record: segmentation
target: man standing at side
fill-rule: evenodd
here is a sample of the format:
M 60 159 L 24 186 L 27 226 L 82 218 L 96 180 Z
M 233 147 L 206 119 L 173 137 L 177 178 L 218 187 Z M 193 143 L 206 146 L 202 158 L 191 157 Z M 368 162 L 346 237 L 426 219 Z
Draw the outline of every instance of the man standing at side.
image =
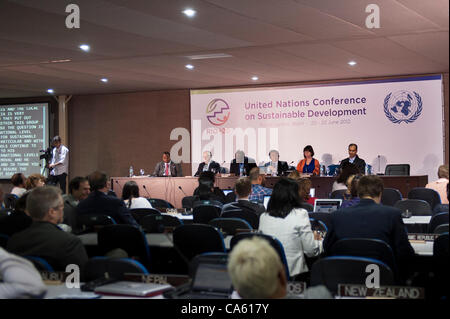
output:
M 264 196 L 267 195 L 271 195 L 272 193 L 272 189 L 262 186 L 264 179 L 265 178 L 261 175 L 258 167 L 255 167 L 250 170 L 249 178 L 252 185 L 252 191 L 249 197 L 249 201 L 254 201 L 259 203 L 263 203 L 264 201 Z
M 79 202 L 87 198 L 90 192 L 90 188 L 89 181 L 84 177 L 75 177 L 70 181 L 69 186 L 69 194 L 63 195 L 64 205 L 64 218 L 63 223 L 71 227 L 73 233 L 77 233 L 77 207 Z
M 171 161 L 170 154 L 169 152 L 164 152 L 163 154 L 162 161 L 158 163 L 157 164 L 153 173 L 154 176 L 162 177 L 171 176 L 173 177 L 182 176 L 181 172 L 175 163 Z
M 357 155 L 358 147 L 356 144 L 353 143 L 349 145 L 348 149 L 349 157 L 341 161 L 339 169 L 341 170 L 345 163 L 351 163 L 355 165 L 358 169 L 360 173 L 361 174 L 365 174 L 365 172 L 366 162 Z
M 66 192 L 66 179 L 68 174 L 69 160 L 69 152 L 68 148 L 61 143 L 61 139 L 59 136 L 55 136 L 52 141 L 52 145 L 54 146 L 52 153 L 52 159 L 49 165 L 50 172 L 50 176 L 49 178 L 50 184 L 54 185 L 59 184 L 63 194 L 67 193 Z

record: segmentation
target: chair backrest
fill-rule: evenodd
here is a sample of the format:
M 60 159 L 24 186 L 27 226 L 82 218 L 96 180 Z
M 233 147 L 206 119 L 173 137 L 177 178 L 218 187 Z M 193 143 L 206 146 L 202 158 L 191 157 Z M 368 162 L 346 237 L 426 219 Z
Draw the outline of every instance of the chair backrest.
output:
M 225 202 L 228 203 L 235 202 L 236 200 L 236 195 L 234 191 L 229 193 L 225 196 Z
M 128 258 L 95 257 L 93 257 L 87 261 L 84 271 L 84 277 L 86 281 L 94 280 L 100 278 L 105 278 L 107 273 L 109 278 L 122 279 L 125 273 L 130 273 L 149 274 L 147 268 L 139 262 L 135 260 Z
M 222 213 L 220 217 L 225 218 L 239 218 L 243 219 L 248 222 L 253 229 L 258 229 L 259 227 L 259 217 L 255 212 L 244 209 L 232 209 L 234 210 L 227 211 Z
M 150 266 L 150 258 L 149 247 L 144 233 L 133 225 L 120 224 L 118 225 L 112 225 L 106 226 L 99 230 L 98 235 L 98 246 L 100 253 L 105 254 L 115 249 L 120 248 L 127 252 L 128 256 L 135 258 L 146 266 Z
M 143 217 L 150 215 L 161 215 L 160 211 L 154 208 L 140 208 L 138 209 L 130 209 L 130 212 L 136 221 L 137 223 L 141 224 Z
M 394 207 L 395 207 L 401 210 L 405 213 L 410 213 L 414 216 L 427 216 L 432 215 L 432 211 L 430 206 L 427 202 L 423 200 L 413 199 L 405 199 L 395 203 Z
M 15 207 L 15 205 L 19 197 L 13 194 L 5 194 L 3 199 L 5 206 L 6 209 L 14 209 Z
M 449 223 L 449 213 L 447 212 L 442 212 L 432 216 L 432 217 L 429 223 L 428 228 L 428 233 L 434 233 L 435 229 L 440 225 Z
M 175 248 L 181 253 L 183 257 L 190 261 L 194 257 L 199 254 L 207 252 L 226 252 L 223 236 L 219 231 L 210 225 L 198 224 L 181 225 L 173 230 L 173 243 Z
M 290 274 L 283 245 L 282 244 L 277 238 L 265 234 L 259 233 L 241 233 L 232 237 L 231 241 L 230 242 L 230 252 L 233 248 L 240 240 L 248 238 L 252 238 L 254 236 L 258 236 L 258 237 L 266 239 L 270 244 L 277 252 L 285 268 L 286 275 L 289 281 L 290 277 Z
M 148 200 L 151 204 L 153 208 L 174 208 L 174 206 L 172 204 L 165 200 L 156 198 L 149 198 Z
M 224 235 L 233 235 L 233 237 L 236 233 L 236 230 L 239 229 L 251 230 L 253 229 L 251 225 L 245 220 L 241 218 L 215 218 L 209 222 L 209 225 L 219 229 Z
M 334 176 L 338 175 L 338 173 L 339 165 L 334 164 L 327 166 L 327 175 L 330 176 Z
M 9 240 L 9 236 L 5 234 L 0 234 L 0 247 L 1 247 L 5 249 L 6 249 L 8 240 Z
M 328 232 L 328 228 L 325 223 L 320 220 L 317 220 L 313 218 L 310 218 L 311 229 L 314 231 L 327 232 Z
M 398 189 L 392 188 L 384 188 L 381 199 L 381 204 L 389 206 L 394 206 L 397 201 L 402 200 L 402 195 Z
M 410 174 L 410 165 L 408 164 L 387 164 L 385 168 L 385 175 L 398 176 L 409 176 Z
M 327 254 L 331 256 L 342 255 L 363 257 L 376 259 L 381 261 L 388 265 L 391 269 L 395 272 L 397 268 L 396 265 L 394 255 L 391 247 L 385 242 L 383 240 L 370 238 L 345 238 L 335 242 L 327 253 Z
M 194 201 L 195 197 L 193 196 L 186 196 L 182 198 L 182 206 L 183 208 L 192 209 L 194 204 Z
M 223 207 L 223 205 L 220 201 L 214 200 L 196 200 L 195 202 L 194 200 L 193 208 L 197 207 L 198 206 L 205 206 L 203 205 L 215 206 L 221 208 Z
M 308 212 L 309 218 L 313 218 L 315 220 L 319 220 L 323 222 L 326 226 L 328 230 L 329 229 L 331 225 L 331 221 L 332 213 L 318 212 Z
M 177 227 L 184 224 L 178 217 L 162 214 L 159 215 L 149 215 L 142 218 L 141 224 L 145 232 L 150 233 L 163 233 L 166 227 Z
M 220 216 L 221 211 L 221 207 L 216 205 L 204 204 L 200 205 L 194 206 L 193 211 L 193 221 L 194 223 L 203 224 L 208 224 L 212 219 L 217 218 Z
M 443 224 L 439 225 L 434 229 L 434 233 L 437 234 L 441 234 L 448 233 L 449 231 L 449 224 L 447 223 L 448 224 Z
M 310 286 L 325 285 L 332 294 L 337 294 L 338 288 L 338 284 L 360 284 L 365 285 L 368 274 L 366 270 L 367 265 L 374 264 L 378 266 L 380 271 L 380 285 L 391 285 L 395 284 L 393 271 L 386 264 L 378 260 L 370 258 L 347 256 L 333 256 L 320 259 L 313 264 L 311 271 L 311 275 Z
M 440 259 L 445 260 L 448 265 L 449 251 L 449 234 L 447 231 L 446 233 L 442 233 L 440 236 L 435 239 L 433 246 L 433 256 Z
M 308 203 L 304 202 L 301 203 L 301 208 L 302 208 L 308 211 L 309 212 L 313 212 L 314 208 L 314 206 Z
M 24 256 L 22 257 L 33 263 L 33 264 L 38 271 L 45 271 L 54 272 L 54 268 L 50 265 L 51 264 L 44 259 L 44 258 L 36 256 Z
M 416 187 L 409 191 L 408 196 L 409 199 L 417 199 L 424 200 L 429 203 L 430 206 L 432 210 L 434 209 L 436 205 L 441 204 L 441 199 L 439 194 L 436 190 L 423 187 Z
M 87 214 L 83 214 L 85 215 L 77 215 L 77 228 L 78 228 L 82 231 L 86 232 L 87 231 L 94 231 L 96 227 L 102 226 L 113 225 L 117 224 L 115 220 L 111 217 L 107 215 Z
M 228 260 L 228 253 L 218 252 L 207 252 L 209 253 L 204 253 L 197 255 L 193 258 L 189 264 L 189 278 L 193 278 L 199 264 L 204 262 L 222 264 L 226 265 Z
M 339 189 L 341 190 L 336 190 L 331 193 L 330 196 L 331 199 L 344 199 L 344 194 L 348 191 L 344 189 Z

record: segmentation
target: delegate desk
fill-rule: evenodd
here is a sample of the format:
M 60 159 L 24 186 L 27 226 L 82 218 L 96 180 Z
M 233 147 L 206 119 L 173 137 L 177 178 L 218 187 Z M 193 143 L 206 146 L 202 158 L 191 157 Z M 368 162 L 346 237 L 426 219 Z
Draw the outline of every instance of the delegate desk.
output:
M 140 195 L 144 197 L 163 199 L 171 203 L 177 208 L 182 208 L 181 200 L 185 196 L 191 196 L 198 185 L 198 178 L 189 176 L 183 177 L 145 177 L 138 176 L 136 177 L 111 177 L 111 186 L 116 195 L 121 198 L 123 185 L 128 181 L 132 180 L 136 182 L 139 187 Z M 384 188 L 395 188 L 399 190 L 405 199 L 409 191 L 415 187 L 424 187 L 428 182 L 428 176 L 380 176 L 384 183 Z M 317 198 L 327 198 L 331 192 L 333 182 L 335 181 L 335 177 L 327 176 L 311 176 L 312 186 L 315 190 Z M 232 176 L 227 177 L 216 177 L 215 186 L 221 189 L 233 189 L 235 182 L 238 177 Z M 265 183 L 266 187 L 272 188 L 280 178 L 268 176 Z

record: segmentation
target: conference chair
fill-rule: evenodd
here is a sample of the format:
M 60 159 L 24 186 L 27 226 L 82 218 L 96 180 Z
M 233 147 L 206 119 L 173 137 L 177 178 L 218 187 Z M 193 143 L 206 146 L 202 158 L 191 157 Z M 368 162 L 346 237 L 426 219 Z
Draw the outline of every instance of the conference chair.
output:
M 398 189 L 392 188 L 384 188 L 381 199 L 381 204 L 388 206 L 394 206 L 397 201 L 402 200 L 402 195 Z
M 410 174 L 410 165 L 408 164 L 387 164 L 385 168 L 385 175 L 396 176 L 409 176 Z
M 282 244 L 276 237 L 260 233 L 239 233 L 232 237 L 230 243 L 230 250 L 231 252 L 233 248 L 240 240 L 257 236 L 264 239 L 268 241 L 271 246 L 275 249 L 279 256 L 285 268 L 286 276 L 289 281 L 290 279 L 290 274 L 285 253 L 284 248 Z
M 226 251 L 223 237 L 221 233 L 211 225 L 198 224 L 181 225 L 173 230 L 173 243 L 174 247 L 179 253 L 184 260 L 190 262 L 196 255 L 207 252 L 218 252 L 225 253 Z
M 408 195 L 408 199 L 415 199 L 424 200 L 429 203 L 430 206 L 432 210 L 434 209 L 436 205 L 441 204 L 441 199 L 439 193 L 433 189 L 431 189 L 423 187 L 416 187 L 409 191 Z
M 212 200 L 206 200 L 202 201 L 195 201 L 193 209 L 193 222 L 200 224 L 208 224 L 211 220 L 220 216 L 222 208 L 222 204 L 220 202 Z
M 182 207 L 186 209 L 192 209 L 194 204 L 195 196 L 186 196 L 182 198 Z
M 120 280 L 123 279 L 125 273 L 143 274 L 145 275 L 149 274 L 147 268 L 139 262 L 130 258 L 115 258 L 100 256 L 96 256 L 89 259 L 85 266 L 84 273 L 84 278 L 86 281 L 90 281 L 105 277 L 112 278 Z
M 301 208 L 302 208 L 308 211 L 309 212 L 313 212 L 314 208 L 314 206 L 308 203 L 304 202 L 301 203 Z
M 224 236 L 230 235 L 233 236 L 235 235 L 237 230 L 240 229 L 250 231 L 253 229 L 251 225 L 245 220 L 241 218 L 215 218 L 209 222 L 209 226 L 210 225 L 220 230 Z
M 435 239 L 433 246 L 433 269 L 435 280 L 435 284 L 431 292 L 435 298 L 443 300 L 448 300 L 449 294 L 449 289 L 448 285 L 450 280 L 449 273 L 449 262 L 450 258 L 449 251 L 449 235 L 448 231 Z
M 54 272 L 54 268 L 52 267 L 48 261 L 41 257 L 35 256 L 24 256 L 22 257 L 33 263 L 33 264 L 38 271 L 43 271 Z
M 331 199 L 340 199 L 344 200 L 344 194 L 348 191 L 344 189 L 340 189 L 342 190 L 336 190 L 331 193 L 329 197 Z
M 154 208 L 141 208 L 137 209 L 130 209 L 130 212 L 131 214 L 138 224 L 142 225 L 142 220 L 145 216 L 152 215 L 161 215 L 160 211 Z
M 432 215 L 432 211 L 430 206 L 427 202 L 423 200 L 413 199 L 405 199 L 395 203 L 394 207 L 399 209 L 406 214 L 410 214 L 413 216 L 430 216 Z
M 15 207 L 15 205 L 19 197 L 13 194 L 5 194 L 4 197 L 3 201 L 6 209 L 14 209 Z
M 4 248 L 5 249 L 6 249 L 8 240 L 9 240 L 9 236 L 5 234 L 0 233 L 0 247 Z
M 118 248 L 123 250 L 127 253 L 129 257 L 137 260 L 148 267 L 150 264 L 150 255 L 148 243 L 144 233 L 140 230 L 132 225 L 120 224 L 116 225 L 108 225 L 99 230 L 98 235 L 98 244 L 99 252 L 104 255 L 113 250 Z
M 169 202 L 165 200 L 156 198 L 149 198 L 148 200 L 152 206 L 153 208 L 160 209 L 174 208 L 174 206 Z
M 225 203 L 229 203 L 237 201 L 236 200 L 236 194 L 234 191 L 229 193 L 225 196 Z
M 438 226 L 434 229 L 434 234 L 441 234 L 448 233 L 449 231 L 449 225 L 448 223 L 446 224 L 442 224 Z
M 334 176 L 338 175 L 339 167 L 340 166 L 336 164 L 332 164 L 327 167 L 327 175 L 330 176 Z
M 427 232 L 431 234 L 432 233 L 434 233 L 435 229 L 440 225 L 445 224 L 449 224 L 449 213 L 447 212 L 442 212 L 437 214 L 432 217 L 429 223 Z
M 437 214 L 441 212 L 449 212 L 449 204 L 438 204 L 434 207 L 433 211 L 433 215 Z
M 244 209 L 235 209 L 228 211 L 224 212 L 219 216 L 222 218 L 240 218 L 246 221 L 252 228 L 253 229 L 258 229 L 259 227 L 259 216 L 255 213 L 252 211 Z
M 328 229 L 326 225 L 321 220 L 317 220 L 313 218 L 308 218 L 310 219 L 311 229 L 314 231 L 318 231 L 324 233 L 328 232 Z
M 166 227 L 172 227 L 174 228 L 183 225 L 183 221 L 175 216 L 165 215 L 164 213 L 159 215 L 149 215 L 142 218 L 141 223 L 143 228 L 146 233 L 163 233 Z
M 369 238 L 346 238 L 339 240 L 333 244 L 329 251 L 327 251 L 327 256 L 332 256 L 345 255 L 350 256 L 371 258 L 379 260 L 388 265 L 395 273 L 397 269 L 394 254 L 389 244 L 384 241 L 379 239 Z
M 192 279 L 197 269 L 199 264 L 204 263 L 210 263 L 226 265 L 228 260 L 228 253 L 216 252 L 206 252 L 208 253 L 203 253 L 198 255 L 193 258 L 189 264 L 189 277 Z
M 320 259 L 313 264 L 311 271 L 311 275 L 310 286 L 325 285 L 331 293 L 338 295 L 338 284 L 356 284 L 365 285 L 367 277 L 370 274 L 366 272 L 366 266 L 373 264 L 377 265 L 379 269 L 379 275 L 380 285 L 395 285 L 394 275 L 390 267 L 381 261 L 370 258 L 347 256 L 333 256 Z
M 93 215 L 88 214 L 84 215 L 77 215 L 77 228 L 81 229 L 80 230 L 80 233 L 88 232 L 92 232 L 105 226 L 109 225 L 113 225 L 117 224 L 115 220 L 111 217 L 107 215 Z
M 308 212 L 308 214 L 310 219 L 313 218 L 313 219 L 322 221 L 326 226 L 328 230 L 330 227 L 332 222 L 331 221 L 332 213 L 318 212 Z

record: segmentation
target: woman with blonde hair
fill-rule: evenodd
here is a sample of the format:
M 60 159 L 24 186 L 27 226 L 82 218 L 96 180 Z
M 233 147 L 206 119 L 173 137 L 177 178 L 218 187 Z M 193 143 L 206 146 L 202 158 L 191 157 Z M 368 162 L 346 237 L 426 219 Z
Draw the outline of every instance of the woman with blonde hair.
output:
M 40 174 L 31 174 L 26 180 L 25 185 L 27 190 L 33 189 L 33 188 L 45 186 L 46 179 L 45 176 L 44 176 Z

